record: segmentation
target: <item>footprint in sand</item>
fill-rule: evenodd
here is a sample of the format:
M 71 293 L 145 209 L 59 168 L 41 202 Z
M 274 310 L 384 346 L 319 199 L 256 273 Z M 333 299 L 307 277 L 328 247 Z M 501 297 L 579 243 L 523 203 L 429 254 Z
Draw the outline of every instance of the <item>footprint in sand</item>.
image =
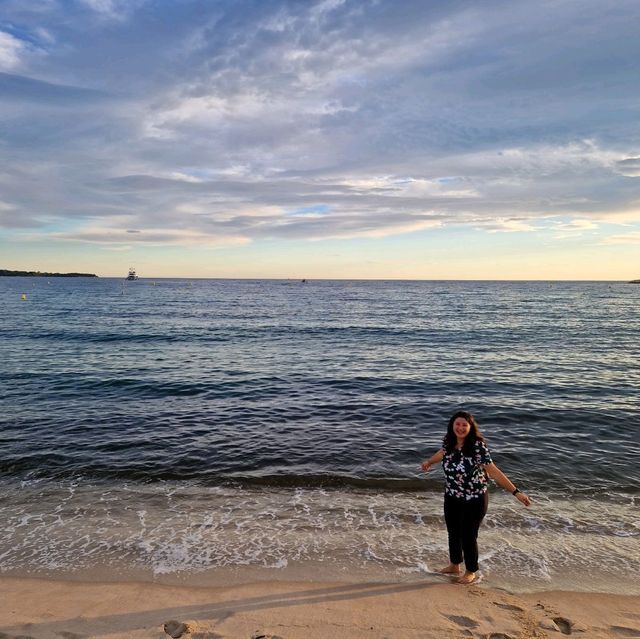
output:
M 187 625 L 181 622 L 174 620 L 169 620 L 163 624 L 164 632 L 170 636 L 174 639 L 178 639 L 184 634 L 188 633 L 189 629 Z
M 468 617 L 464 616 L 446 616 L 449 620 L 462 627 L 467 628 L 475 628 L 479 626 L 478 622 Z
M 486 635 L 486 639 L 514 639 L 511 635 L 504 633 L 499 632 L 497 633 L 490 633 Z
M 558 627 L 561 633 L 569 635 L 572 634 L 572 630 L 573 622 L 567 618 L 561 617 L 554 617 L 553 620 Z
M 522 612 L 525 610 L 517 605 L 507 604 L 508 603 L 493 602 L 493 604 L 503 609 L 515 612 Z
M 85 635 L 81 635 L 73 632 L 67 631 L 59 631 L 55 633 L 63 639 L 86 639 Z
M 610 626 L 611 630 L 617 635 L 627 637 L 633 637 L 640 638 L 640 631 L 639 629 L 622 626 Z

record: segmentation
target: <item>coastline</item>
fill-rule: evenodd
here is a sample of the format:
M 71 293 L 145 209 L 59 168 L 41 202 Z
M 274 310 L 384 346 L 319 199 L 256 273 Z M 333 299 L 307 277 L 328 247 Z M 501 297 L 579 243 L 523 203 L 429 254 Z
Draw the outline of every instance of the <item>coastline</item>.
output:
M 588 638 L 640 637 L 640 596 L 557 591 L 517 594 L 486 585 L 458 586 L 444 577 L 438 582 L 420 580 L 412 583 L 329 582 L 308 580 L 292 581 L 250 581 L 243 584 L 201 587 L 138 582 L 72 581 L 0 576 L 0 637 L 25 636 L 34 639 L 96 637 L 112 639 L 167 637 L 162 625 L 170 619 L 185 623 L 189 630 L 181 636 L 202 639 L 242 639 L 261 635 L 291 639 L 336 637 L 341 639 L 372 638 L 490 637 L 496 639 L 523 637 L 551 637 L 563 634 L 577 634 Z
M 4 269 L 0 269 L 0 277 L 36 277 L 59 278 L 98 278 L 98 275 L 91 273 L 83 273 L 75 272 L 63 273 L 51 272 L 29 271 L 17 271 Z
M 138 581 L 180 586 L 187 584 L 206 587 L 261 581 L 304 581 L 309 578 L 323 582 L 411 582 L 434 578 L 431 571 L 447 557 L 447 541 L 439 489 L 422 492 L 222 486 L 204 486 L 197 482 L 130 483 L 76 479 L 63 481 L 37 480 L 22 482 L 15 479 L 0 482 L 5 530 L 0 546 L 3 576 L 96 581 Z M 634 495 L 630 494 L 598 500 L 534 493 L 535 509 L 525 510 L 508 495 L 496 492 L 482 528 L 480 540 L 480 563 L 487 587 L 496 585 L 514 592 L 568 590 L 640 595 L 637 579 L 638 553 Z

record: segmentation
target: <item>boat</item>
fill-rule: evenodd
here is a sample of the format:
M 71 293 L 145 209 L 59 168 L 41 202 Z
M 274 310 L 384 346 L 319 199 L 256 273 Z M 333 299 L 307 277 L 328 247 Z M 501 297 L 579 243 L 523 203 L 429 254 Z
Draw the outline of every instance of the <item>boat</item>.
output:
M 130 268 L 126 280 L 132 281 L 133 280 L 137 280 L 139 279 L 134 268 Z

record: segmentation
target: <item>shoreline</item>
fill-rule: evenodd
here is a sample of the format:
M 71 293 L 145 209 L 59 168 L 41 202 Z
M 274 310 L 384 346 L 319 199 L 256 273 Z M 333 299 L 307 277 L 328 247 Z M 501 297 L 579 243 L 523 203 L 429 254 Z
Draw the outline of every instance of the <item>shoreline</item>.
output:
M 0 580 L 56 582 L 70 584 L 127 584 L 152 587 L 214 589 L 248 585 L 300 583 L 312 582 L 338 584 L 366 583 L 372 585 L 394 584 L 412 589 L 417 584 L 439 586 L 450 582 L 450 578 L 439 573 L 436 568 L 447 563 L 445 556 L 441 562 L 414 568 L 393 568 L 376 565 L 369 566 L 349 563 L 342 560 L 290 562 L 279 565 L 258 565 L 213 566 L 199 570 L 180 570 L 168 572 L 152 572 L 147 567 L 94 565 L 72 570 L 49 569 L 45 570 L 2 569 Z M 517 572 L 510 574 L 483 569 L 482 564 L 474 586 L 483 590 L 503 591 L 519 597 L 533 597 L 549 592 L 562 592 L 580 595 L 629 596 L 640 598 L 640 589 L 627 574 L 621 574 L 616 581 L 611 575 L 600 572 L 566 571 L 547 581 L 531 578 Z
M 189 585 L 179 586 L 138 582 L 76 581 L 2 576 L 0 580 L 0 637 L 24 636 L 35 639 L 100 637 L 110 639 L 167 637 L 163 630 L 163 623 L 172 620 L 187 624 L 188 631 L 181 636 L 196 639 L 248 639 L 257 633 L 287 639 L 310 639 L 332 637 L 343 639 L 423 638 L 471 636 L 501 638 L 560 636 L 564 629 L 588 638 L 623 637 L 640 637 L 640 596 L 550 591 L 526 594 L 515 594 L 499 588 L 480 585 L 460 586 L 446 581 L 437 583 L 422 580 L 411 583 L 388 582 L 384 583 L 315 581 L 250 581 L 242 584 L 201 587 Z
M 434 579 L 432 571 L 447 559 L 447 536 L 441 512 L 441 493 L 421 493 L 365 491 L 203 487 L 195 483 L 131 484 L 35 481 L 26 484 L 4 484 L 5 534 L 0 545 L 3 576 L 65 580 L 145 582 L 179 586 L 187 584 L 207 587 L 259 581 L 303 581 L 309 578 L 324 582 L 412 582 Z M 494 497 L 480 535 L 480 564 L 486 586 L 498 585 L 518 593 L 567 590 L 640 595 L 640 586 L 636 580 L 638 549 L 632 495 L 612 501 L 537 498 L 535 510 L 526 511 L 501 492 Z

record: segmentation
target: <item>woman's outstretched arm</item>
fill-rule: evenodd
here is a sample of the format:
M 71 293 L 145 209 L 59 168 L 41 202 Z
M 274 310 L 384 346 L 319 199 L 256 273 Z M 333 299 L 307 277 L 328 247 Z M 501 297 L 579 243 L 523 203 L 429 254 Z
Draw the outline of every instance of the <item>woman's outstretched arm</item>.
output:
M 442 461 L 444 454 L 444 449 L 441 449 L 438 451 L 427 460 L 422 463 L 421 466 L 422 469 L 425 473 L 428 472 L 431 466 L 438 463 Z
M 531 502 L 528 496 L 517 489 L 517 488 L 499 468 L 493 463 L 483 465 L 488 475 L 499 485 L 504 489 L 512 493 L 524 506 L 529 506 Z

